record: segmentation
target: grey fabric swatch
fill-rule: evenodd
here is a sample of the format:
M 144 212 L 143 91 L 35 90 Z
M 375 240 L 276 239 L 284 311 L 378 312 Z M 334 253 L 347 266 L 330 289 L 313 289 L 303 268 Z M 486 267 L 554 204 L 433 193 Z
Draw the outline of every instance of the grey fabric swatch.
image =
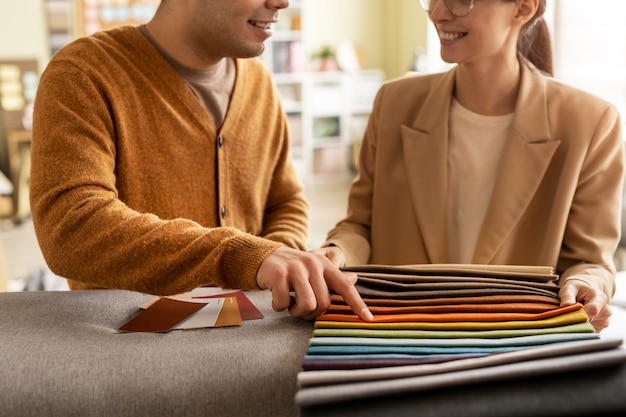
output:
M 314 386 L 312 377 L 306 375 L 312 372 L 299 372 L 298 381 L 301 387 L 296 396 L 296 404 L 302 407 L 339 402 L 371 397 L 391 395 L 492 381 L 503 381 L 536 375 L 548 375 L 562 372 L 614 366 L 626 363 L 626 349 L 615 349 L 623 342 L 619 340 L 593 340 L 595 341 L 574 342 L 557 347 L 553 346 L 519 351 L 439 364 L 346 371 L 331 371 L 334 375 L 326 374 L 325 385 Z M 361 375 L 359 379 L 345 377 L 348 373 Z M 321 371 L 316 371 L 317 377 L 315 384 L 322 383 L 319 377 Z M 341 383 L 330 383 L 341 380 Z

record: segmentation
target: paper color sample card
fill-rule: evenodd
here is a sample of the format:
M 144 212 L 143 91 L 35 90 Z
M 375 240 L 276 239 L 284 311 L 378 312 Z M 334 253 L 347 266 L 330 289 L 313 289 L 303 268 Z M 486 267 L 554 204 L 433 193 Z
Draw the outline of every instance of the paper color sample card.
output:
M 153 302 L 141 313 L 119 328 L 119 332 L 165 332 L 175 329 L 185 329 L 211 327 L 233 326 L 242 324 L 241 318 L 235 297 L 230 297 L 200 301 L 191 299 L 185 300 L 162 297 Z
M 220 327 L 241 325 L 242 321 L 236 297 L 226 297 L 224 298 L 216 298 L 203 300 L 200 304 L 204 304 L 204 307 L 184 321 L 176 326 L 174 329 L 193 329 L 211 327 Z
M 208 299 L 230 297 L 234 297 L 236 298 L 242 320 L 247 320 L 260 319 L 264 317 L 262 313 L 257 308 L 242 291 L 235 291 L 237 292 L 224 293 L 209 295 L 192 296 L 188 293 L 176 295 L 168 298 L 177 299 L 183 301 L 192 301 L 196 300 L 202 302 Z M 154 303 L 160 299 L 160 297 L 155 297 L 138 306 L 142 309 L 147 309 Z
M 200 300 L 224 297 L 236 297 L 239 310 L 242 320 L 247 320 L 260 319 L 264 317 L 263 315 L 244 293 L 245 292 L 239 291 L 230 293 L 202 296 L 195 296 L 192 298 Z
M 158 299 L 147 308 L 128 322 L 118 329 L 121 332 L 167 332 L 180 323 L 203 308 L 204 304 L 200 303 L 187 302 L 164 297 Z

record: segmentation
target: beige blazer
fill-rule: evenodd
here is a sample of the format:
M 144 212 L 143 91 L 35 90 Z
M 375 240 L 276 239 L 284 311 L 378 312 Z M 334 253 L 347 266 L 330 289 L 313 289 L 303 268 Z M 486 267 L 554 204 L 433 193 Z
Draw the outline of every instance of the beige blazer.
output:
M 553 267 L 563 281 L 575 277 L 593 284 L 610 296 L 614 291 L 614 254 L 620 238 L 621 203 L 624 168 L 624 157 L 620 117 L 615 107 L 605 101 L 541 74 L 529 64 L 524 62 L 514 118 L 502 156 L 493 193 L 472 262 L 478 264 L 544 265 Z M 351 187 L 347 217 L 330 232 L 325 245 L 333 244 L 342 248 L 347 255 L 347 264 L 411 264 L 447 262 L 447 155 L 448 121 L 455 76 L 454 68 L 448 72 L 403 78 L 386 83 L 378 93 L 364 138 L 359 159 L 359 173 Z

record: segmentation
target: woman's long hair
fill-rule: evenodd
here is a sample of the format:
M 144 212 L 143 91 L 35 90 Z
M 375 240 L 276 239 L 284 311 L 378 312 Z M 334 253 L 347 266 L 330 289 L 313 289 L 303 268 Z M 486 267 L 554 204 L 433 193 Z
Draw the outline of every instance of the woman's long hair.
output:
M 543 16 L 546 8 L 546 0 L 540 0 L 538 8 L 534 17 L 522 27 L 519 38 L 517 48 L 519 53 L 530 61 L 536 67 L 541 71 L 553 77 L 553 56 L 550 32 L 546 22 Z

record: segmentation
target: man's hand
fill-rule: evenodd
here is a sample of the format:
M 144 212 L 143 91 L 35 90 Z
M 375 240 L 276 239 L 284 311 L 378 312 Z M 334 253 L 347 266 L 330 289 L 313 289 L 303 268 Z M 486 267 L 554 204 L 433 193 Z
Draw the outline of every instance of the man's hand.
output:
M 609 319 L 612 313 L 609 305 L 609 301 L 604 293 L 593 288 L 587 283 L 577 279 L 569 279 L 563 285 L 559 292 L 559 296 L 561 300 L 561 306 L 569 305 L 579 301 L 582 305 L 589 318 L 590 322 L 597 333 L 609 326 Z
M 282 247 L 276 250 L 267 257 L 261 265 L 257 274 L 257 284 L 262 289 L 269 289 L 272 293 L 272 306 L 275 311 L 281 311 L 288 309 L 292 316 L 311 320 L 325 312 L 331 304 L 329 288 L 341 295 L 357 316 L 364 320 L 372 320 L 373 316 L 359 295 L 354 285 L 357 279 L 356 274 L 342 272 L 325 256 L 318 254 Z

